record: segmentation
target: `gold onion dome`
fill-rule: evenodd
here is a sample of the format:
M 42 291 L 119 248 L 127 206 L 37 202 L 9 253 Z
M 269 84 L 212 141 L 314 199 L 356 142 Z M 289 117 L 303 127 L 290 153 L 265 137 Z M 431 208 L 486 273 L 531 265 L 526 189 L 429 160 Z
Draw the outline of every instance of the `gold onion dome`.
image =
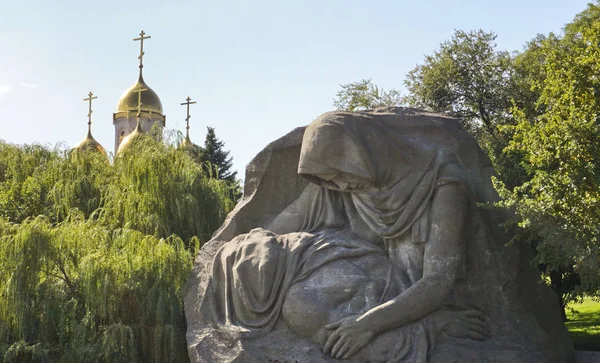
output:
M 132 132 L 123 139 L 119 146 L 117 150 L 117 155 L 118 155 L 122 154 L 125 150 L 130 149 L 133 144 L 139 139 L 146 135 L 145 134 L 142 129 L 140 121 L 138 116 L 138 120 L 137 125 L 133 132 Z
M 98 152 L 107 157 L 106 151 L 99 142 L 94 139 L 91 132 L 92 116 L 92 101 L 97 98 L 90 90 L 87 98 L 83 100 L 89 102 L 88 119 L 88 132 L 86 138 L 72 149 L 72 151 L 87 151 Z
M 162 104 L 158 96 L 144 81 L 141 71 L 138 80 L 133 86 L 124 91 L 117 104 L 117 112 L 137 111 L 138 103 L 138 94 L 137 90 L 141 88 L 147 90 L 141 94 L 141 104 L 140 111 L 150 111 L 154 113 L 163 114 Z
M 185 139 L 181 142 L 178 149 L 186 153 L 187 153 L 193 157 L 197 156 L 201 151 L 201 148 L 197 145 L 192 142 L 190 138 L 188 132 L 188 134 Z
M 105 156 L 106 157 L 107 155 L 105 150 L 100 143 L 95 140 L 92 135 L 90 129 L 88 129 L 88 133 L 85 139 L 73 148 L 73 150 L 82 151 L 89 151 L 98 152 Z
M 198 147 L 190 140 L 189 133 L 184 140 L 181 143 L 179 147 L 183 150 L 194 150 Z

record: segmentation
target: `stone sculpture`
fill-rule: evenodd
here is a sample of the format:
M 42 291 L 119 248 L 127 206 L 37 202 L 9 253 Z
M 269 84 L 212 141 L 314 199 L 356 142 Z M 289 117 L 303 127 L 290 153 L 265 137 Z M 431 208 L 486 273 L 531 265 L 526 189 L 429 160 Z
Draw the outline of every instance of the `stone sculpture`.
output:
M 325 113 L 306 128 L 299 128 L 266 147 L 247 167 L 244 197 L 211 241 L 202 247 L 186 288 L 185 305 L 189 354 L 192 362 L 332 362 L 340 360 L 358 362 L 572 362 L 573 350 L 560 319 L 558 299 L 538 281 L 539 277 L 529 263 L 531 255 L 526 245 L 505 246 L 509 240 L 499 225 L 507 218 L 502 212 L 483 208 L 480 204 L 498 199 L 489 179 L 493 172 L 489 160 L 455 120 L 413 109 L 395 108 L 358 113 L 338 112 Z

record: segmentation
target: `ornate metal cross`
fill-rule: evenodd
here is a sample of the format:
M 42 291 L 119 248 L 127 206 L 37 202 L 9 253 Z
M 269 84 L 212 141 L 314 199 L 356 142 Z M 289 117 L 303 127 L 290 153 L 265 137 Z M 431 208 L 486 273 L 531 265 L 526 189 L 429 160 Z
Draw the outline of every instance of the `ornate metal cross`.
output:
M 89 101 L 89 105 L 88 120 L 88 125 L 91 125 L 92 108 L 92 101 L 93 99 L 97 99 L 97 96 L 94 96 L 92 92 L 90 91 L 88 95 L 88 98 L 82 99 L 85 101 Z
M 187 109 L 186 126 L 186 130 L 189 130 L 189 120 L 191 116 L 190 113 L 190 105 L 192 104 L 196 104 L 196 101 L 191 102 L 190 103 L 191 99 L 189 96 L 186 98 L 186 102 L 180 104 L 183 105 L 187 105 Z
M 143 44 L 145 39 L 149 39 L 152 37 L 150 36 L 145 36 L 145 32 L 142 30 L 141 30 L 139 38 L 135 38 L 132 40 L 136 41 L 140 40 L 140 54 L 138 58 L 140 61 L 139 69 L 143 68 L 143 57 L 145 53 L 144 54 L 143 48 Z
M 136 90 L 132 92 L 138 93 L 138 98 L 137 113 L 137 117 L 140 117 L 141 111 L 141 104 L 142 106 L 141 97 L 141 92 L 146 91 L 149 89 L 142 88 L 141 83 Z

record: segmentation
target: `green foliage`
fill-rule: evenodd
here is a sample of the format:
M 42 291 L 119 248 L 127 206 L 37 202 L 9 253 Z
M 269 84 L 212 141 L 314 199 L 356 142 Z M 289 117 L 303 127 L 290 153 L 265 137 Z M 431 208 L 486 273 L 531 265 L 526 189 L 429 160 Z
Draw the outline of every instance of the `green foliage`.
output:
M 210 127 L 207 127 L 207 133 L 205 139 L 205 143 L 202 155 L 202 161 L 206 163 L 207 170 L 210 177 L 222 180 L 226 180 L 232 183 L 236 181 L 237 172 L 231 170 L 232 164 L 232 159 L 229 151 L 224 150 L 224 142 L 218 139 L 215 134 L 214 128 Z
M 234 205 L 242 197 L 240 181 L 236 179 L 237 172 L 231 170 L 232 166 L 232 158 L 229 151 L 224 150 L 224 142 L 218 139 L 215 134 L 214 128 L 207 126 L 207 135 L 206 133 L 204 148 L 199 148 L 187 151 L 191 156 L 197 160 L 194 154 L 199 155 L 200 164 L 202 164 L 207 177 L 227 182 L 229 188 L 227 192 L 228 197 Z
M 75 207 L 82 211 L 87 217 L 100 206 L 100 188 L 108 182 L 112 172 L 106 158 L 97 153 L 74 153 L 67 158 L 66 153 L 58 148 L 51 150 L 38 145 L 31 145 L 17 146 L 5 143 L 0 143 L 0 216 L 12 222 L 20 222 L 29 216 L 46 215 L 53 221 L 59 221 L 65 218 L 71 208 Z M 72 163 L 69 158 L 78 160 Z
M 600 275 L 597 270 L 600 259 L 600 128 L 600 81 L 597 76 L 600 70 L 600 6 L 590 4 L 587 9 L 576 17 L 575 21 L 566 26 L 563 37 L 551 36 L 540 41 L 537 52 L 543 56 L 543 78 L 532 87 L 540 93 L 535 106 L 537 112 L 532 115 L 527 108 L 515 106 L 513 112 L 517 124 L 505 127 L 514 135 L 506 151 L 519 153 L 524 156 L 521 165 L 529 175 L 529 180 L 512 189 L 499 183 L 499 188 L 507 206 L 514 208 L 522 219 L 521 225 L 535 231 L 543 237 L 537 246 L 539 261 L 554 269 L 572 265 L 581 279 L 580 289 L 590 294 L 600 293 Z
M 0 148 L 9 152 L 0 154 L 0 202 L 0 308 L 0 362 L 187 362 L 182 290 L 193 263 L 193 257 L 200 244 L 208 239 L 232 207 L 226 182 L 205 177 L 201 167 L 185 153 L 150 139 L 146 138 L 115 160 L 114 167 L 95 153 L 70 154 L 41 147 L 17 146 L 0 143 Z M 29 179 L 30 189 L 38 192 L 27 194 L 17 183 Z M 21 200 L 27 208 L 13 207 L 9 200 Z M 36 196 L 41 196 L 39 204 L 34 203 Z
M 49 150 L 39 145 L 33 145 L 20 147 L 4 143 L 0 143 L 0 216 L 12 222 L 19 222 L 30 216 L 34 216 L 46 213 L 51 204 L 48 199 L 48 193 L 52 185 L 46 174 L 48 165 L 60 158 L 57 150 Z
M 114 170 L 104 155 L 96 152 L 73 152 L 66 158 L 58 158 L 46 169 L 46 177 L 52 185 L 49 195 L 49 215 L 53 221 L 62 221 L 69 213 L 72 208 L 76 208 L 82 212 L 87 219 L 90 215 L 100 207 L 103 188 L 114 180 Z
M 496 51 L 496 34 L 480 30 L 468 32 L 457 30 L 449 41 L 442 43 L 439 50 L 425 57 L 425 64 L 419 65 L 408 74 L 405 83 L 410 95 L 405 99 L 410 105 L 448 114 L 460 119 L 468 130 L 477 136 L 481 133 L 496 134 L 495 125 L 502 120 L 503 114 L 510 104 L 510 97 L 507 93 L 511 58 L 507 52 Z
M 364 79 L 359 81 L 343 85 L 340 85 L 341 89 L 336 95 L 334 99 L 334 105 L 338 110 L 357 111 L 377 108 L 382 107 L 390 107 L 399 106 L 402 104 L 400 92 L 396 90 L 392 89 L 388 91 L 380 88 L 372 83 L 371 79 Z
M 116 158 L 113 167 L 115 179 L 106 189 L 104 196 L 104 205 L 100 214 L 100 220 L 114 228 L 128 227 L 160 237 L 165 237 L 175 234 L 186 240 L 196 236 L 202 241 L 207 241 L 224 219 L 227 212 L 233 208 L 233 202 L 227 197 L 230 187 L 228 183 L 204 176 L 202 165 L 198 164 L 183 151 L 170 148 L 150 138 L 139 138 L 135 149 L 128 150 Z M 139 150 L 144 150 L 141 158 Z

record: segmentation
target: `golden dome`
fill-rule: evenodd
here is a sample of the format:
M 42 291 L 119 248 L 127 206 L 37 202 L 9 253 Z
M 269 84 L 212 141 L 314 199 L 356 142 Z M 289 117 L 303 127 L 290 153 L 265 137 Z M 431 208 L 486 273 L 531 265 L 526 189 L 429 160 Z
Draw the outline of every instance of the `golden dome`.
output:
M 135 91 L 141 88 L 148 90 L 141 92 L 141 104 L 140 111 L 150 111 L 154 113 L 163 114 L 162 104 L 157 94 L 145 83 L 141 73 L 140 74 L 138 80 L 135 84 L 123 92 L 122 96 L 121 96 L 117 105 L 117 112 L 137 111 L 138 101 L 138 92 Z
M 136 129 L 124 138 L 119 145 L 118 149 L 117 150 L 117 155 L 119 155 L 124 151 L 128 149 L 134 144 L 136 140 L 144 136 L 145 134 L 142 129 L 141 126 L 139 119 L 138 120 L 136 128 Z
M 194 144 L 189 137 L 189 133 L 184 140 L 183 140 L 179 146 L 179 149 L 189 154 L 193 157 L 194 157 L 198 156 L 201 151 L 201 148 L 197 145 Z
M 107 157 L 107 155 L 105 150 L 100 143 L 95 140 L 92 135 L 90 129 L 88 129 L 88 133 L 85 139 L 73 148 L 72 150 L 83 151 L 87 151 L 98 152 Z
M 184 140 L 181 143 L 179 147 L 182 149 L 191 149 L 196 148 L 196 145 L 194 145 L 189 137 L 189 133 Z

